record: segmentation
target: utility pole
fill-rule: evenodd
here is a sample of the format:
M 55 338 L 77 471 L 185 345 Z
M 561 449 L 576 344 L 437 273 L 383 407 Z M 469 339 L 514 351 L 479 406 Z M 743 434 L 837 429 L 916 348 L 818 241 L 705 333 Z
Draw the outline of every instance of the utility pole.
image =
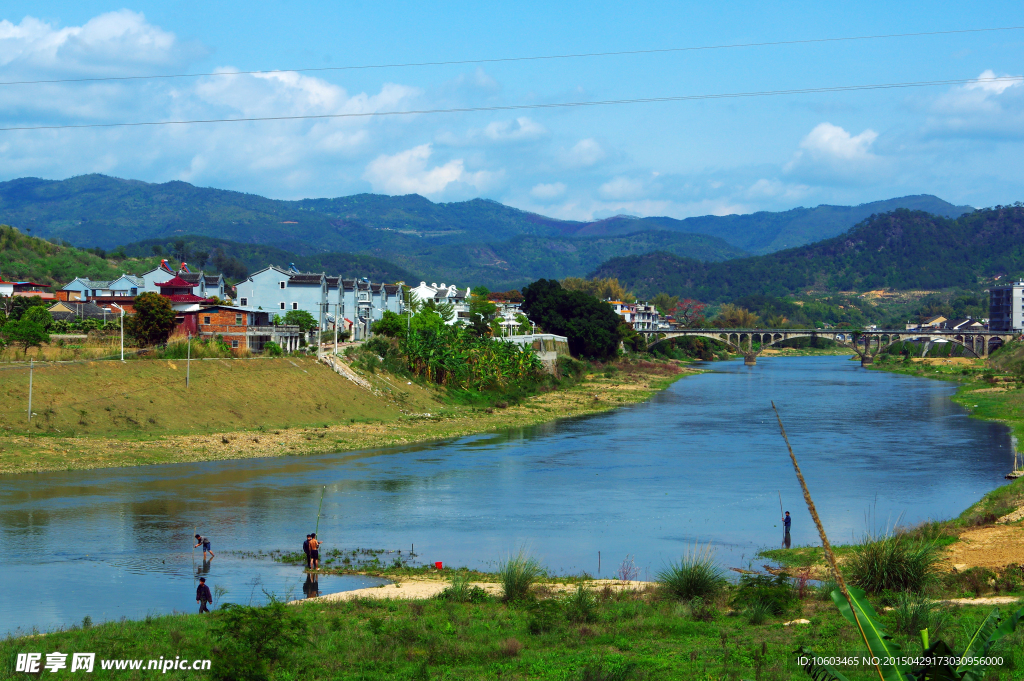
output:
M 32 397 L 33 379 L 34 357 L 30 361 L 30 378 L 29 382 L 28 403 L 28 420 L 31 421 L 32 415 Z
M 190 383 L 190 355 L 191 339 L 190 332 L 187 332 L 187 362 L 186 383 L 186 387 L 188 390 Z
M 120 314 L 121 350 L 121 361 L 124 362 L 124 315 L 125 313 L 123 308 L 119 305 L 115 303 L 111 303 L 120 310 Z
M 336 302 L 335 306 L 336 308 L 336 313 L 334 323 L 334 355 L 337 356 L 338 352 L 338 326 L 340 313 L 339 306 Z M 340 284 L 340 277 L 339 282 Z

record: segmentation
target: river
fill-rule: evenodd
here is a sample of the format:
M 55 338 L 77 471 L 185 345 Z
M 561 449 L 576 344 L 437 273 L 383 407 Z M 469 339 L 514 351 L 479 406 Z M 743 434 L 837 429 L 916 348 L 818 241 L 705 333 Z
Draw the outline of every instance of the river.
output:
M 553 572 L 612 576 L 628 555 L 645 579 L 696 543 L 713 542 L 722 565 L 747 567 L 758 549 L 781 543 L 780 502 L 793 514 L 793 545 L 818 543 L 769 403 L 776 402 L 831 540 L 841 544 L 899 519 L 908 524 L 953 516 L 1001 483 L 1012 462 L 1008 428 L 972 419 L 949 400 L 954 384 L 865 370 L 843 357 L 761 358 L 754 368 L 735 362 L 708 364 L 709 373 L 682 379 L 648 401 L 599 415 L 442 443 L 341 454 L 35 474 L 0 477 L 0 632 L 43 630 L 79 623 L 86 615 L 97 621 L 194 609 L 194 580 L 199 573 L 230 602 L 261 601 L 264 591 L 283 597 L 302 597 L 304 578 L 299 568 L 244 554 L 275 549 L 296 551 L 313 527 L 325 485 L 319 533 L 328 548 L 414 550 L 422 562 L 488 568 L 509 552 L 524 546 Z M 380 583 L 359 577 L 321 577 L 319 588 L 326 593 Z M 191 537 L 195 528 L 212 538 L 215 557 L 207 566 L 193 554 Z

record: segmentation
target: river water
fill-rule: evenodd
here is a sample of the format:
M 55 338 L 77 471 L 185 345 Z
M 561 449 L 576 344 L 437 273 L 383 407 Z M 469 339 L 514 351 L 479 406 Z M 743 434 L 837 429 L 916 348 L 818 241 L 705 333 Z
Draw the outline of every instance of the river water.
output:
M 949 399 L 953 384 L 865 370 L 843 357 L 761 358 L 755 368 L 733 361 L 706 365 L 712 372 L 680 380 L 648 401 L 599 415 L 435 444 L 310 457 L 215 462 L 0 477 L 0 632 L 46 630 L 80 622 L 86 614 L 96 621 L 194 609 L 194 579 L 200 573 L 231 602 L 260 601 L 265 590 L 281 597 L 302 597 L 305 578 L 300 569 L 243 553 L 274 550 L 298 551 L 305 534 L 313 530 L 322 489 L 326 486 L 319 532 L 327 548 L 414 550 L 422 562 L 488 568 L 510 552 L 524 546 L 554 572 L 612 576 L 629 555 L 644 579 L 697 543 L 712 542 L 722 565 L 747 567 L 758 549 L 780 545 L 780 501 L 793 514 L 793 545 L 818 543 L 769 403 L 775 400 L 831 540 L 840 543 L 901 518 L 903 523 L 952 517 L 1002 482 L 1013 460 L 1006 427 L 972 419 Z M 356 577 L 321 577 L 321 592 L 359 588 L 380 582 Z M 215 557 L 207 566 L 192 554 L 194 528 L 212 538 Z

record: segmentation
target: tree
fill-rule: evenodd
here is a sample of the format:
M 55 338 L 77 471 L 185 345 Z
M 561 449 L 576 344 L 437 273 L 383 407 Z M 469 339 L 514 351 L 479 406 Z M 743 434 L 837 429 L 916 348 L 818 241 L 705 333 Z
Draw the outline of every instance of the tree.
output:
M 20 319 L 23 313 L 32 307 L 46 306 L 47 303 L 39 296 L 33 296 L 29 297 L 21 296 L 13 296 L 4 299 L 4 306 L 8 318 L 16 320 Z
M 9 344 L 23 345 L 25 355 L 29 347 L 41 347 L 41 343 L 49 343 L 49 336 L 43 326 L 36 321 L 21 319 L 23 320 L 7 321 L 0 333 Z
M 623 287 L 617 278 L 600 278 L 586 279 L 574 277 L 570 277 L 562 280 L 561 284 L 562 288 L 572 291 L 580 291 L 591 295 L 601 300 L 613 300 L 626 301 L 635 300 L 635 295 Z
M 298 326 L 304 334 L 319 326 L 318 321 L 308 312 L 304 310 L 289 310 L 283 318 L 284 324 Z
M 154 345 L 166 342 L 175 326 L 175 312 L 172 307 L 169 299 L 154 292 L 144 292 L 137 297 L 134 302 L 135 314 L 128 316 L 125 321 L 126 331 L 144 346 Z
M 581 291 L 564 290 L 557 280 L 540 279 L 523 289 L 524 299 L 522 310 L 546 331 L 567 336 L 570 352 L 577 356 L 599 359 L 607 359 L 617 356 L 620 339 L 620 326 L 621 318 L 610 305 L 599 300 L 594 296 Z
M 488 299 L 489 291 L 486 287 L 480 287 L 472 288 L 469 304 L 469 330 L 479 337 L 491 335 L 490 321 L 497 314 L 497 306 Z
M 382 315 L 382 319 L 377 321 L 372 324 L 371 329 L 374 334 L 382 335 L 388 337 L 403 337 L 406 331 L 407 323 L 406 318 L 390 310 L 385 310 Z
M 677 304 L 672 312 L 676 320 L 677 324 L 685 328 L 703 328 L 707 323 L 704 313 L 707 306 L 703 303 L 689 298 L 685 298 Z
M 729 303 L 722 305 L 716 318 L 713 323 L 716 328 L 755 328 L 759 322 L 759 317 L 746 309 Z
M 658 310 L 661 315 L 668 315 L 674 310 L 679 302 L 679 297 L 670 295 L 666 293 L 662 292 L 654 296 L 651 302 Z
M 27 309 L 21 316 L 21 320 L 36 323 L 43 327 L 44 331 L 48 331 L 52 325 L 54 320 L 50 312 L 44 306 L 34 306 Z

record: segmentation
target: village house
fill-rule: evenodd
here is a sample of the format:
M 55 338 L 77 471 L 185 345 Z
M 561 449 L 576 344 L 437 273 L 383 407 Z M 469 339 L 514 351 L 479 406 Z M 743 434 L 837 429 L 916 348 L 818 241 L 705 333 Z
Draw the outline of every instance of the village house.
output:
M 109 307 L 102 307 L 91 302 L 77 302 L 59 301 L 47 309 L 55 321 L 64 321 L 73 322 L 88 319 L 93 319 L 102 323 L 119 318 L 121 313 L 117 308 Z M 129 314 L 135 311 L 126 304 L 124 313 Z
M 360 279 L 343 279 L 339 281 L 337 302 L 333 306 L 341 325 L 340 329 L 349 332 L 352 340 L 363 340 L 372 336 L 372 324 L 382 318 L 385 311 L 391 311 L 397 314 L 404 314 L 403 286 L 399 283 L 394 285 L 374 283 L 365 278 Z
M 461 291 L 454 285 L 446 285 L 442 282 L 439 287 L 435 282 L 429 285 L 422 281 L 418 286 L 410 288 L 410 294 L 422 303 L 432 299 L 436 304 L 451 304 L 455 314 L 447 323 L 454 324 L 459 321 L 466 323 L 469 319 L 469 298 L 472 291 L 467 287 L 466 291 Z
M 26 281 L 4 281 L 0 278 L 0 297 L 39 297 L 44 300 L 51 300 L 55 298 L 54 294 L 43 289 L 50 288 L 50 285 Z
M 614 311 L 622 317 L 624 321 L 637 330 L 657 330 L 660 325 L 660 314 L 655 306 L 646 302 L 627 303 L 622 301 L 608 300 Z
M 275 342 L 285 352 L 291 352 L 301 347 L 302 333 L 298 325 L 273 325 L 271 319 L 275 312 L 222 304 L 206 306 L 186 314 L 187 320 L 184 325 L 192 331 L 193 335 L 202 338 L 221 337 L 233 350 L 248 351 L 255 353 L 263 352 L 267 342 Z
M 223 301 L 226 297 L 226 285 L 222 274 L 212 275 L 206 275 L 202 270 L 198 273 L 193 273 L 181 272 L 177 275 L 184 280 L 196 284 L 196 295 L 207 299 L 215 297 Z
M 59 290 L 56 296 L 58 300 L 73 302 L 92 302 L 101 306 L 114 302 L 123 305 L 130 304 L 138 294 L 145 290 L 145 283 L 142 278 L 128 274 L 124 274 L 112 281 L 96 280 L 81 277 L 77 277 Z
M 236 284 L 236 298 L 240 307 L 250 307 L 276 313 L 283 317 L 288 311 L 303 310 L 307 312 L 316 320 L 320 329 L 326 326 L 323 316 L 327 313 L 327 276 L 323 273 L 303 273 L 293 270 L 286 270 L 273 265 L 252 274 L 245 280 Z

